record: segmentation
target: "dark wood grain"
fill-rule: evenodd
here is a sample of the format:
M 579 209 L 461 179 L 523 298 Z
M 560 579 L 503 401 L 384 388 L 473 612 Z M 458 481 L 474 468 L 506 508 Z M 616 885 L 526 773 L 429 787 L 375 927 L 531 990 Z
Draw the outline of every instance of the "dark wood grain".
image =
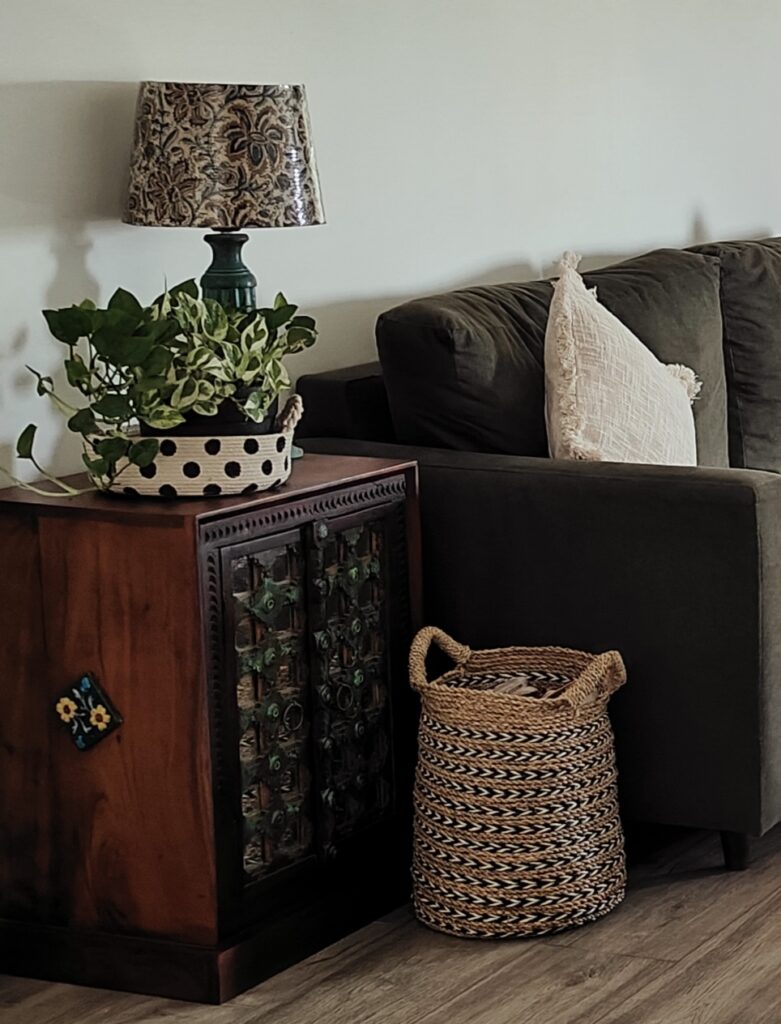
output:
M 419 546 L 414 463 L 308 455 L 296 466 L 295 482 L 278 492 L 256 498 L 171 503 L 88 496 L 39 498 L 21 490 L 0 492 L 0 669 L 6 685 L 7 706 L 0 728 L 0 970 L 214 1002 L 225 999 L 407 899 L 409 802 L 399 795 L 381 828 L 347 837 L 335 863 L 321 855 L 308 885 L 287 886 L 270 876 L 261 900 L 249 901 L 233 819 L 240 815 L 241 788 L 220 789 L 216 761 L 238 757 L 237 729 L 225 727 L 226 715 L 237 719 L 235 667 L 211 655 L 235 643 L 225 626 L 226 598 L 204 555 L 239 541 L 278 535 L 282 528 L 310 537 L 312 521 L 324 518 L 338 526 L 371 519 L 383 523 L 389 550 L 385 588 L 392 620 L 389 692 L 408 699 L 405 663 L 413 619 L 419 617 L 420 572 L 413 564 L 409 594 L 407 532 L 414 560 Z M 92 672 L 125 721 L 87 753 L 78 751 L 54 713 L 56 698 L 86 672 Z M 413 754 L 408 740 L 395 747 L 398 776 L 408 790 Z M 224 878 L 232 877 L 233 909 L 226 915 Z M 397 735 L 409 737 L 413 718 L 404 711 Z M 234 838 L 223 851 L 226 812 Z
M 189 1024 L 233 1024 L 256 1017 L 255 1010 L 249 1005 L 237 1016 L 238 1001 L 234 1001 L 222 1007 L 212 1005 L 200 1007 L 190 1003 L 123 992 L 110 992 L 100 989 L 0 975 L 0 1018 L 4 1024 L 104 1024 L 150 1024 L 159 1020 L 185 1021 Z M 311 986 L 315 984 L 317 977 L 327 978 L 332 972 L 332 963 L 347 962 L 354 951 L 363 953 L 374 943 L 402 925 L 401 919 L 376 921 L 332 945 L 322 956 L 324 961 L 319 969 L 309 965 L 303 976 Z
M 216 941 L 206 700 L 200 661 L 200 628 L 193 535 L 185 529 L 151 526 L 130 530 L 112 522 L 42 516 L 36 524 L 41 563 L 32 550 L 22 595 L 12 565 L 3 564 L 1 605 L 17 609 L 16 616 L 36 622 L 35 602 L 40 602 L 46 629 L 37 626 L 37 652 L 14 655 L 15 669 L 4 672 L 13 719 L 1 715 L 4 749 L 13 749 L 1 785 L 6 811 L 0 836 L 0 861 L 8 875 L 0 896 L 3 916 L 88 928 L 136 932 L 203 943 Z M 122 727 L 86 753 L 77 750 L 53 712 L 57 695 L 86 671 L 93 672 L 124 718 Z M 25 630 L 9 621 L 5 634 L 16 643 Z
M 92 491 L 88 493 L 70 497 L 59 495 L 43 497 L 18 487 L 0 489 L 0 511 L 17 509 L 21 506 L 40 515 L 92 516 L 126 522 L 130 520 L 146 521 L 208 519 L 218 518 L 234 510 L 247 511 L 256 508 L 263 508 L 380 476 L 389 471 L 396 472 L 414 468 L 415 462 L 363 457 L 309 454 L 295 462 L 289 480 L 275 491 L 262 492 L 253 496 L 228 496 L 221 498 L 182 498 L 174 500 L 155 498 L 131 498 Z M 85 475 L 64 478 L 75 487 L 86 487 L 89 481 Z
M 137 936 L 107 932 L 83 931 L 19 922 L 0 921 L 0 947 L 4 969 L 24 975 L 31 973 L 52 981 L 78 981 L 79 985 L 111 987 L 124 991 L 214 1004 L 220 1001 L 218 953 L 214 948 Z
M 56 854 L 53 847 L 50 826 L 54 803 L 52 745 L 58 738 L 56 724 L 45 700 L 36 699 L 36 692 L 48 693 L 46 650 L 43 623 L 42 581 L 37 519 L 21 510 L 22 514 L 0 514 L 0 678 L 3 690 L 3 712 L 0 716 L 0 915 L 46 919 L 56 912 L 56 900 L 45 882 L 54 868 Z

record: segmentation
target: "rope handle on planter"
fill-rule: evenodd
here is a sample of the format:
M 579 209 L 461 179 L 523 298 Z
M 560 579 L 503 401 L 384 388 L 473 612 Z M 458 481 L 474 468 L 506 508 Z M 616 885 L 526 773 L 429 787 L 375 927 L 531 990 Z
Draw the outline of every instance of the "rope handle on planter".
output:
M 298 424 L 303 414 L 303 401 L 299 395 L 293 393 L 288 400 L 284 408 L 277 418 L 276 429 L 278 433 L 291 433 Z
M 413 688 L 417 690 L 428 682 L 425 662 L 432 641 L 460 667 L 466 664 L 472 655 L 471 648 L 456 641 L 441 629 L 429 626 L 421 629 L 414 638 L 411 645 L 409 657 L 409 668 L 410 682 Z

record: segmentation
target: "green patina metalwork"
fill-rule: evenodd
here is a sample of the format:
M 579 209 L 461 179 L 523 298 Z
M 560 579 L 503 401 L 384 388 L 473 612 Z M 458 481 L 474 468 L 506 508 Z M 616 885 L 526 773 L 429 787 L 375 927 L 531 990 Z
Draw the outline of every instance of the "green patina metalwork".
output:
M 312 666 L 315 701 L 313 725 L 324 834 L 319 839 L 325 854 L 335 853 L 339 840 L 381 818 L 391 799 L 390 724 L 387 692 L 384 683 L 385 638 L 383 573 L 385 538 L 383 520 L 378 520 L 335 531 L 326 522 L 313 525 L 310 559 L 310 613 L 315 654 Z
M 235 641 L 238 673 L 237 690 L 240 732 L 240 761 L 244 842 L 244 870 L 249 882 L 312 853 L 314 848 L 311 802 L 311 759 L 305 600 L 301 584 L 306 562 L 300 545 L 295 543 L 262 550 L 233 562 L 232 585 L 236 623 Z
M 234 607 L 245 873 L 249 882 L 314 853 L 327 857 L 335 853 L 341 840 L 382 818 L 392 800 L 390 718 L 385 680 L 385 526 L 382 517 L 346 529 L 334 529 L 326 522 L 311 524 L 306 545 L 296 542 L 256 551 L 231 562 L 231 589 Z

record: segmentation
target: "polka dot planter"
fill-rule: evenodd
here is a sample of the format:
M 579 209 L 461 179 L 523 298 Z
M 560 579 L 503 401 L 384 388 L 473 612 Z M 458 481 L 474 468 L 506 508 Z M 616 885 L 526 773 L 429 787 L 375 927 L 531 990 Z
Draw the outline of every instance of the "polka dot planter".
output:
M 130 496 L 147 496 L 169 498 L 250 494 L 275 488 L 287 480 L 291 471 L 291 453 L 294 430 L 302 411 L 301 399 L 294 395 L 280 419 L 281 432 L 272 434 L 195 436 L 158 436 L 159 453 L 151 464 L 142 469 L 128 462 L 108 489 Z

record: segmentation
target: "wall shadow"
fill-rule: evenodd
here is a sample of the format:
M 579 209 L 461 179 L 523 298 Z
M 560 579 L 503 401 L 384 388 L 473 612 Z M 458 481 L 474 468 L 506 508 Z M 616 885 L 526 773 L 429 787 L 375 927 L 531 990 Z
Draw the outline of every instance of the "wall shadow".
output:
M 539 275 L 533 265 L 527 262 L 520 261 L 516 263 L 495 265 L 468 277 L 445 282 L 437 288 L 412 292 L 391 292 L 365 299 L 347 300 L 342 302 L 308 305 L 305 311 L 316 319 L 320 338 L 315 346 L 302 355 L 289 357 L 287 363 L 294 383 L 298 376 L 375 360 L 374 327 L 380 314 L 401 303 L 427 295 L 439 294 L 456 289 L 530 280 Z M 329 339 L 360 336 L 365 339 L 361 352 L 347 353 L 343 359 L 334 359 L 333 349 L 329 347 Z
M 0 154 L 0 224 L 5 229 L 111 219 L 120 220 L 131 144 L 137 82 L 12 82 L 0 85 L 0 137 L 4 138 Z
M 292 379 L 305 373 L 314 373 L 375 360 L 377 356 L 374 340 L 374 329 L 378 315 L 394 306 L 414 298 L 461 288 L 552 278 L 558 275 L 558 260 L 537 266 L 527 261 L 498 265 L 435 289 L 417 292 L 389 293 L 376 297 L 315 306 L 307 310 L 317 319 L 321 339 L 316 347 L 305 354 L 306 367 L 298 368 L 303 357 L 292 357 L 289 361 Z M 582 254 L 579 270 L 584 274 L 637 256 L 650 249 L 645 247 L 640 250 L 586 252 Z M 709 228 L 701 210 L 695 208 L 686 238 L 678 245 L 670 243 L 669 248 L 682 248 L 720 240 Z M 354 338 L 359 333 L 365 340 L 359 352 L 346 355 L 343 359 L 335 358 L 328 344 L 328 338 L 349 337 Z M 769 228 L 758 228 L 739 234 L 742 239 L 754 240 L 768 237 L 771 232 Z
M 55 268 L 52 278 L 48 269 L 42 283 L 41 306 L 50 307 L 64 306 L 99 293 L 99 283 L 88 268 L 89 225 L 101 221 L 119 222 L 122 214 L 138 84 L 134 82 L 33 81 L 0 84 L 0 132 L 4 141 L 0 154 L 0 231 L 17 238 L 21 230 L 46 229 Z M 45 359 L 32 341 L 30 326 L 20 329 L 0 350 L 0 371 L 10 381 L 29 417 L 23 422 L 41 422 L 44 400 L 35 396 L 35 378 L 24 369 L 26 362 L 53 376 L 59 394 L 69 391 L 55 345 Z M 79 440 L 63 426 L 51 445 L 51 430 L 41 440 L 42 450 L 49 443 L 45 462 L 55 468 L 79 463 Z M 2 447 L 0 463 L 10 468 L 14 454 L 13 443 Z

